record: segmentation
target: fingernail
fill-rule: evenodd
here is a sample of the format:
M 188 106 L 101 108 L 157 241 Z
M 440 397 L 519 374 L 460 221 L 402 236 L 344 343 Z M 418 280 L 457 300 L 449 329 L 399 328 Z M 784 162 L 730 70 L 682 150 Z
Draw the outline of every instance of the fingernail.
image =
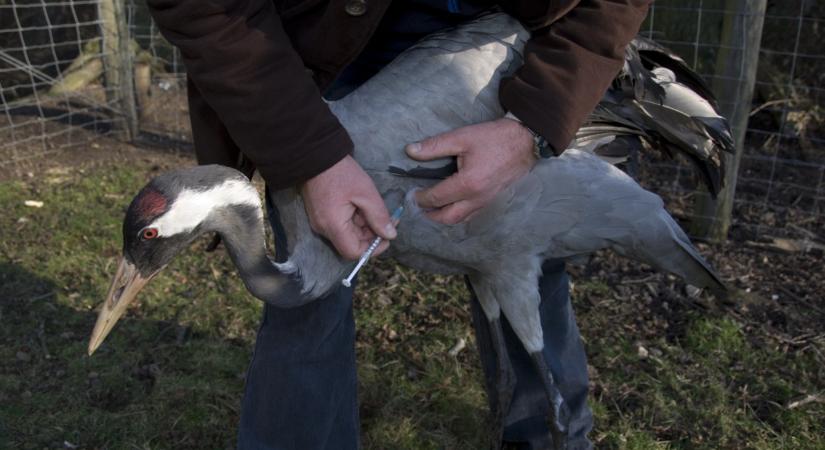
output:
M 388 223 L 385 227 L 384 229 L 385 233 L 389 239 L 393 239 L 397 236 L 397 232 L 395 228 L 392 223 Z
M 421 144 L 417 142 L 409 144 L 408 144 L 407 148 L 407 152 L 415 154 L 415 153 L 419 153 L 421 149 Z

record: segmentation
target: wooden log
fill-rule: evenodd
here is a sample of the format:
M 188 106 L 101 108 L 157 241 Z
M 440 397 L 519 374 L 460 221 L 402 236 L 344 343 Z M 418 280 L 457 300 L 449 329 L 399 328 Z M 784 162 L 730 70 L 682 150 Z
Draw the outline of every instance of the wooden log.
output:
M 76 92 L 89 85 L 99 78 L 103 72 L 103 66 L 102 61 L 98 58 L 87 60 L 83 66 L 79 67 L 71 72 L 65 74 L 59 82 L 55 84 L 49 89 L 48 94 L 52 96 L 68 94 Z
M 151 92 L 151 84 L 152 68 L 150 64 L 139 62 L 137 62 L 134 67 L 135 74 L 134 75 L 137 98 L 137 103 L 141 121 L 144 122 L 148 119 L 148 110 L 150 102 Z
M 129 37 L 124 0 L 99 0 L 99 13 L 102 24 L 104 75 L 106 86 L 107 102 L 118 110 L 120 117 L 115 117 L 114 122 L 123 140 L 132 140 L 137 136 L 139 123 L 135 101 L 131 41 Z
M 62 75 L 58 81 L 49 88 L 48 95 L 61 95 L 76 92 L 94 82 L 99 78 L 103 72 L 103 63 L 100 58 L 100 44 L 99 40 L 88 41 L 82 51 L 62 73 Z
M 704 190 L 697 193 L 690 233 L 694 236 L 714 242 L 722 242 L 726 240 L 731 221 L 738 172 L 742 155 L 756 77 L 767 0 L 725 0 L 725 9 L 728 13 L 724 19 L 719 51 L 716 64 L 715 76 L 712 87 L 718 98 L 722 114 L 729 119 L 736 146 L 735 155 L 725 155 L 725 186 L 715 200 Z
M 86 65 L 91 60 L 100 57 L 101 49 L 101 40 L 98 38 L 87 41 L 84 45 L 80 53 L 62 72 L 64 75 L 70 73 L 79 69 Z

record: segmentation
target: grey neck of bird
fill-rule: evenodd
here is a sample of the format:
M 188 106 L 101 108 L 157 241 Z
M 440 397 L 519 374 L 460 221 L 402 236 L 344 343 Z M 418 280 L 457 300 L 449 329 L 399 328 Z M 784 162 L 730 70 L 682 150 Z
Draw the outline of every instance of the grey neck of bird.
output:
M 237 269 L 248 291 L 254 296 L 268 303 L 281 307 L 292 307 L 306 303 L 307 299 L 302 293 L 302 284 L 293 263 L 277 264 L 269 256 L 266 249 L 261 209 L 246 205 L 234 205 L 218 209 L 211 213 L 205 228 L 209 231 L 214 231 L 220 234 L 229 254 Z
M 302 199 L 296 189 L 285 189 L 278 191 L 270 191 L 271 198 L 278 211 L 279 218 L 285 232 L 288 244 L 289 259 L 286 265 L 292 270 L 300 275 L 301 285 L 305 296 L 312 298 L 320 298 L 339 286 L 342 278 L 353 266 L 352 262 L 342 259 L 329 243 L 312 230 L 309 221 Z

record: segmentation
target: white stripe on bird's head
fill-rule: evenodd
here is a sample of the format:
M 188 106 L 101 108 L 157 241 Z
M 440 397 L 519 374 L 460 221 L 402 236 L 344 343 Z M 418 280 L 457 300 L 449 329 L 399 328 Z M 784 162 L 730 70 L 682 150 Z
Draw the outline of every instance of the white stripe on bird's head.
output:
M 204 190 L 196 190 L 185 188 L 175 197 L 171 206 L 168 211 L 154 220 L 147 228 L 157 228 L 158 236 L 165 237 L 190 232 L 204 221 L 212 211 L 218 208 L 232 206 L 251 206 L 260 214 L 262 214 L 259 194 L 252 184 L 244 180 L 231 179 Z

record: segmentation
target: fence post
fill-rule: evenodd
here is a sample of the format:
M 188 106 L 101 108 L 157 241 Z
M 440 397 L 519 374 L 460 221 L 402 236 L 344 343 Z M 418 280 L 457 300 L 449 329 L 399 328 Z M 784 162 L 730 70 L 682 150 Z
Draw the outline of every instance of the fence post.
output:
M 767 0 L 725 0 L 725 10 L 729 12 L 724 19 L 712 88 L 718 98 L 722 114 L 729 119 L 736 147 L 734 155 L 725 155 L 725 186 L 714 201 L 706 191 L 698 191 L 695 204 L 694 217 L 691 226 L 690 234 L 715 242 L 722 242 L 726 240 L 731 221 L 738 171 L 743 150 L 756 77 Z
M 119 111 L 124 120 L 120 126 L 117 120 L 112 122 L 117 125 L 123 139 L 128 141 L 134 139 L 138 132 L 138 120 L 134 90 L 132 47 L 127 22 L 125 0 L 99 0 L 99 12 L 102 25 L 104 72 L 106 87 L 107 103 Z

